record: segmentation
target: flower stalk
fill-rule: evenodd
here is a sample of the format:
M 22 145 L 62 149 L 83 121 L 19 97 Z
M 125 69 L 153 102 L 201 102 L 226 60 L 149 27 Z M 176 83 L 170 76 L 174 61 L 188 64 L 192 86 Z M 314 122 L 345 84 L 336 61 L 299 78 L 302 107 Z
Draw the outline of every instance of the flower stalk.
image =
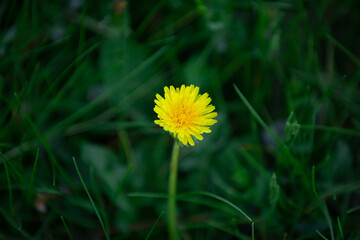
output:
M 174 143 L 171 160 L 170 167 L 169 181 L 168 190 L 168 227 L 169 239 L 172 240 L 177 240 L 178 238 L 177 228 L 176 217 L 176 198 L 177 180 L 178 162 L 180 145 L 179 144 L 175 139 Z

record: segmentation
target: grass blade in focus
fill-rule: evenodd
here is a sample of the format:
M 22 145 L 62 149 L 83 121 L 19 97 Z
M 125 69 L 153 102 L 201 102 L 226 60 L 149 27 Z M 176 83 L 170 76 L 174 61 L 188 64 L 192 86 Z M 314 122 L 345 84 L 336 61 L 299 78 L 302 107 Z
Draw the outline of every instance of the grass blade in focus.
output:
M 73 156 L 73 162 L 75 166 L 77 172 L 81 182 L 84 188 L 86 193 L 88 196 L 92 206 L 98 218 L 104 233 L 107 240 L 109 240 L 110 239 L 107 232 L 102 220 L 102 219 L 92 198 L 90 194 L 82 177 L 77 165 L 75 158 Z
M 159 215 L 157 219 L 153 225 L 151 229 L 147 235 L 146 240 L 150 239 L 150 237 L 156 226 L 158 222 L 164 213 L 164 211 L 162 211 L 160 215 Z
M 315 230 L 317 234 L 325 240 L 329 240 L 327 238 L 316 229 L 317 230 Z
M 64 219 L 63 216 L 60 216 L 66 231 L 70 239 L 73 240 L 72 236 L 70 232 Z

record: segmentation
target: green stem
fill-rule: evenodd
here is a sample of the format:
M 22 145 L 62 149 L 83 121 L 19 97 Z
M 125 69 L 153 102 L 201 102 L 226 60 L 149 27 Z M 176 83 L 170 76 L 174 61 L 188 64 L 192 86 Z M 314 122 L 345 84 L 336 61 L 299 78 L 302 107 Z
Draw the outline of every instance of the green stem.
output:
M 169 239 L 172 240 L 177 240 L 178 238 L 176 223 L 176 198 L 177 176 L 178 160 L 179 156 L 179 147 L 180 149 L 179 143 L 175 140 L 173 149 L 172 154 L 170 166 L 169 182 L 168 191 L 168 223 Z

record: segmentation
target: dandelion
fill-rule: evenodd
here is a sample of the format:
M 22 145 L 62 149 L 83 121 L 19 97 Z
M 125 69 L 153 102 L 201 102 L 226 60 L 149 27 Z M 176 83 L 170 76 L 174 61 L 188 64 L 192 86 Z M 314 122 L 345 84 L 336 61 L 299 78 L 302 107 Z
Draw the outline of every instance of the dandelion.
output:
M 156 95 L 154 111 L 156 112 L 159 119 L 154 121 L 157 124 L 174 135 L 174 137 L 179 139 L 184 145 L 190 144 L 191 146 L 195 145 L 193 138 L 193 136 L 199 140 L 203 140 L 203 136 L 201 134 L 206 133 L 210 133 L 211 131 L 209 127 L 217 122 L 214 118 L 217 114 L 213 105 L 210 104 L 211 99 L 207 93 L 199 94 L 199 87 L 194 87 L 194 85 L 187 86 L 183 85 L 179 88 L 175 88 L 172 86 L 168 87 L 164 87 L 165 96 L 164 98 L 158 94 Z
M 158 119 L 154 121 L 157 124 L 174 135 L 174 137 L 179 139 L 184 145 L 190 144 L 191 146 L 195 145 L 193 138 L 193 136 L 199 140 L 203 139 L 202 134 L 211 132 L 209 127 L 217 122 L 214 118 L 217 114 L 213 105 L 210 105 L 211 100 L 207 93 L 199 94 L 199 88 L 192 85 L 186 87 L 183 84 L 180 88 L 168 87 L 164 87 L 165 96 L 164 98 L 158 94 L 156 94 L 155 105 L 154 110 L 157 114 Z M 178 240 L 178 235 L 176 219 L 176 199 L 177 177 L 177 172 L 179 153 L 180 147 L 178 141 L 174 141 L 174 145 L 171 159 L 169 175 L 168 196 L 168 224 L 169 240 Z

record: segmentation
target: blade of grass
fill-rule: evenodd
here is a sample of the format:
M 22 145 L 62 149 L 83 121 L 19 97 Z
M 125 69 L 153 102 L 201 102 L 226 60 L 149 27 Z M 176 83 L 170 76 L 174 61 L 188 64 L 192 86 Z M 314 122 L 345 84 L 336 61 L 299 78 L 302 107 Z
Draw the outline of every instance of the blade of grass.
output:
M 327 238 L 316 229 L 317 230 L 315 230 L 317 234 L 321 237 L 326 240 L 329 240 Z
M 154 33 L 153 36 L 154 39 L 158 39 L 165 35 L 164 33 L 174 30 L 172 31 L 180 29 L 183 27 L 188 26 L 198 15 L 199 17 L 199 13 L 198 9 L 192 9 L 185 14 L 180 17 L 180 18 L 175 20 L 170 24 Z
M 111 88 L 107 89 L 104 93 L 94 100 L 87 105 L 79 109 L 79 111 L 75 112 L 55 125 L 46 133 L 46 137 L 50 137 L 58 133 L 63 131 L 67 126 L 76 120 L 84 115 L 94 107 L 101 103 L 105 99 L 113 94 L 123 85 L 123 83 L 135 76 L 140 72 L 147 67 L 156 60 L 162 55 L 167 52 L 169 46 L 164 46 L 145 61 L 137 67 L 131 72 L 123 78 L 121 82 L 115 84 Z M 36 141 L 28 141 L 19 146 L 12 148 L 5 154 L 9 157 L 14 157 L 19 155 L 19 149 L 24 149 L 28 150 L 32 148 L 36 145 Z M 76 59 L 72 64 L 72 65 L 76 64 Z
M 218 200 L 230 206 L 235 209 L 248 219 L 251 222 L 253 222 L 251 218 L 242 210 L 234 204 L 231 202 L 219 196 L 208 192 L 200 191 L 193 191 L 195 192 L 191 192 L 179 195 L 181 196 L 180 199 L 182 198 L 186 198 L 187 196 L 200 195 L 201 195 L 213 198 Z
M 75 158 L 73 156 L 73 162 L 75 166 L 77 172 L 81 182 L 84 188 L 87 195 L 88 196 L 92 206 L 98 218 L 105 235 L 106 239 L 108 240 L 110 239 L 104 225 L 101 217 L 93 200 L 88 190 L 86 185 L 78 168 Z
M 55 157 L 52 151 L 45 138 L 40 132 L 38 128 L 35 125 L 25 109 L 24 108 L 17 94 L 15 92 L 15 97 L 25 116 L 32 129 L 39 140 L 44 147 L 49 156 L 51 164 L 53 168 L 53 172 L 55 172 L 53 167 L 56 167 L 67 182 L 71 187 L 73 185 L 70 177 L 68 176 Z M 55 182 L 54 175 L 53 176 L 53 184 L 55 187 Z
M 120 192 L 120 189 L 121 191 L 123 185 L 125 181 L 129 175 L 132 169 L 133 165 L 130 165 L 128 169 L 126 174 L 122 180 L 119 186 L 114 195 L 113 199 L 116 199 Z
M 312 189 L 314 194 L 317 199 L 318 197 L 318 195 L 316 190 L 315 179 L 315 167 L 313 164 L 312 169 Z
M 12 146 L 12 148 L 4 153 L 5 156 L 9 159 L 11 159 L 18 156 L 23 153 L 29 151 L 34 148 L 38 145 L 38 140 L 31 140 L 22 143 L 16 146 Z M 1 165 L 1 160 L 0 163 Z
M 27 239 L 32 240 L 33 238 L 25 231 L 21 228 L 21 224 L 20 226 L 7 214 L 3 208 L 0 208 L 0 212 L 4 219 L 12 226 L 15 231 L 20 233 L 21 236 L 25 239 Z
M 243 240 L 247 240 L 249 238 L 243 234 L 239 231 L 237 230 L 233 230 L 233 221 L 230 224 L 226 222 L 223 221 L 225 220 L 217 220 L 209 219 L 205 221 L 207 222 L 200 222 L 188 224 L 185 225 L 186 229 L 190 229 L 189 230 L 193 229 L 210 227 L 213 228 L 220 230 L 232 236 L 235 237 L 230 239 L 235 239 L 235 238 Z
M 334 233 L 331 220 L 329 212 L 325 201 L 322 201 L 322 203 L 321 208 L 324 214 L 326 221 L 328 224 L 330 231 L 331 239 L 334 240 L 335 240 Z
M 5 161 L 6 158 L 7 162 L 9 168 L 8 169 L 10 173 L 10 170 L 13 172 L 20 181 L 21 183 L 25 182 L 23 180 L 23 178 L 19 171 L 14 167 L 12 163 L 6 155 L 1 152 L 0 151 L 0 156 L 1 154 L 2 158 L 0 158 L 0 164 L 4 161 Z M 1 159 L 3 158 L 4 160 Z
M 176 36 L 171 36 L 163 38 L 156 40 L 149 41 L 144 45 L 156 47 L 157 46 L 161 46 L 167 44 L 173 43 L 176 40 Z
M 265 177 L 269 176 L 269 174 L 265 169 L 262 164 L 259 163 L 249 152 L 249 151 L 242 146 L 238 149 L 237 149 L 238 151 L 247 163 L 255 169 L 256 169 L 256 171 L 260 173 L 260 175 L 264 176 Z M 230 157 L 235 157 L 233 156 L 232 156 Z
M 73 67 L 79 64 L 79 62 L 99 47 L 100 43 L 101 42 L 97 42 L 87 49 L 81 54 L 77 57 L 68 65 L 64 71 L 62 71 L 60 75 L 54 80 L 52 84 L 47 90 L 44 94 L 45 98 L 47 96 L 56 89 L 58 84 L 62 78 L 64 78 Z
M 126 122 L 120 121 L 118 122 L 106 121 L 106 124 L 103 124 L 95 123 L 94 119 L 83 123 L 77 124 L 70 126 L 66 132 L 65 131 L 66 136 L 70 136 L 76 134 L 81 133 L 85 131 L 92 131 L 90 130 L 97 131 L 102 132 L 102 133 L 106 131 L 115 131 L 120 129 L 139 128 L 139 127 L 143 128 L 147 128 L 154 127 L 154 123 L 152 122 Z
M 153 225 L 151 229 L 147 235 L 147 236 L 145 240 L 148 240 L 149 239 L 157 224 L 160 219 L 164 213 L 164 211 L 162 211 Z
M 39 149 L 38 147 L 36 154 L 34 165 L 32 171 L 32 175 L 31 173 L 29 188 L 30 191 L 28 191 L 27 198 L 29 201 L 30 197 L 31 192 L 32 194 L 33 188 L 33 184 L 35 176 L 35 172 L 37 165 L 39 154 Z
M 341 239 L 344 240 L 344 237 L 342 228 L 341 223 L 339 217 L 338 215 L 337 220 L 340 233 Z
M 334 38 L 329 34 L 326 34 L 326 37 L 332 42 L 342 51 L 355 63 L 360 67 L 360 59 L 357 57 L 348 49 L 342 44 Z
M 247 107 L 251 114 L 265 130 L 273 139 L 281 149 L 285 147 L 283 143 L 281 141 L 272 131 L 268 126 L 262 119 L 251 105 L 235 84 L 234 85 L 235 90 L 242 101 L 246 107 Z
M 331 239 L 334 240 L 334 234 L 332 225 L 331 220 L 327 206 L 325 200 L 321 200 L 321 204 L 320 207 L 323 212 L 325 218 L 329 226 L 330 231 L 331 235 Z M 313 166 L 312 169 L 312 189 L 315 196 L 319 201 L 319 198 L 316 190 L 315 181 L 315 166 Z
M 133 150 L 131 144 L 131 142 L 128 135 L 126 131 L 120 130 L 118 130 L 118 138 L 120 143 L 119 144 L 124 151 L 125 155 L 128 165 L 132 165 L 133 163 Z
M 42 236 L 43 238 L 45 234 L 46 236 L 46 232 L 49 228 L 55 222 L 57 215 L 55 211 L 56 210 L 52 208 L 50 212 L 47 213 L 44 217 L 44 219 L 42 219 L 42 223 L 40 227 L 38 228 L 37 232 L 34 236 L 35 239 L 41 239 Z
M 347 214 L 349 214 L 356 211 L 360 210 L 360 206 L 355 206 L 357 207 L 352 208 L 347 211 Z
M 269 127 L 262 119 L 248 101 L 245 97 L 241 92 L 238 87 L 234 84 L 234 88 L 236 92 L 253 117 L 265 130 L 274 140 L 277 144 L 281 151 L 287 158 L 295 168 L 293 169 L 300 170 L 300 175 L 303 179 L 303 184 L 304 182 L 305 186 L 307 190 L 309 186 L 309 182 L 305 173 L 304 169 L 297 159 L 291 154 L 289 150 L 286 146 L 272 131 Z
M 80 109 L 61 121 L 57 124 L 51 129 L 49 131 L 50 135 L 63 130 L 67 126 L 87 113 L 94 107 L 101 103 L 107 98 L 112 95 L 128 80 L 136 76 L 140 72 L 154 62 L 167 51 L 168 47 L 164 46 L 159 50 L 151 56 L 127 75 L 123 77 L 122 81 L 120 81 L 112 86 L 113 87 L 108 88 L 98 97 L 85 106 Z
M 330 231 L 331 235 L 331 239 L 333 240 L 335 239 L 334 236 L 333 229 L 330 216 L 329 213 L 325 200 L 321 200 L 321 204 L 320 207 L 323 212 L 325 218 L 329 226 Z M 315 181 L 315 166 L 313 166 L 312 169 L 312 189 L 315 196 L 319 201 L 319 198 L 316 190 Z
M 70 232 L 64 219 L 63 216 L 60 216 L 60 217 L 62 221 L 66 231 L 70 239 L 71 240 L 73 240 L 72 236 Z
M 227 200 L 217 195 L 208 192 L 198 191 L 193 191 L 195 192 L 191 192 L 179 194 L 176 195 L 178 200 L 187 201 L 189 201 L 186 199 L 190 196 L 204 196 L 216 199 L 228 205 L 236 210 L 242 214 L 245 218 L 251 222 L 253 222 L 251 218 L 243 211 L 234 204 Z M 141 197 L 158 198 L 162 198 L 166 199 L 167 198 L 167 194 L 157 193 L 143 193 L 136 192 L 132 193 L 129 193 L 128 196 L 133 197 Z
M 5 170 L 6 177 L 8 185 L 9 197 L 9 203 L 10 211 L 12 214 L 13 210 L 13 204 L 12 189 L 10 177 L 7 164 L 7 160 L 4 155 L 0 152 L 1 156 L 3 159 L 4 166 Z
M 90 182 L 91 188 L 93 192 L 93 195 L 95 195 L 95 198 L 99 205 L 98 204 L 99 211 L 103 217 L 104 224 L 105 226 L 109 226 L 109 217 L 107 213 L 104 209 L 105 209 L 105 205 L 103 201 L 102 200 L 101 195 L 98 188 L 96 187 L 94 175 L 94 168 L 92 165 L 90 168 Z
M 37 165 L 39 154 L 39 149 L 38 147 L 36 154 L 35 160 L 32 172 L 30 180 L 30 187 L 32 187 L 34 180 L 35 172 Z
M 127 125 L 138 125 L 136 124 L 129 123 L 124 120 L 120 121 L 120 125 L 118 127 L 114 124 L 110 124 L 110 120 L 116 115 L 117 117 L 119 106 L 110 108 L 102 113 L 93 118 L 88 119 L 82 122 L 76 123 L 73 124 L 66 129 L 65 134 L 67 136 L 78 134 L 82 132 L 91 131 L 100 131 L 103 133 L 103 128 L 110 130 L 108 127 L 113 128 L 111 131 L 118 131 L 123 128 L 127 128 Z M 126 105 L 131 106 L 133 101 L 140 98 L 148 93 L 152 89 L 154 84 L 152 80 L 155 79 L 156 81 L 156 77 L 154 77 L 144 83 L 142 87 L 136 87 L 135 90 L 129 91 L 125 99 L 122 100 L 119 104 L 121 107 L 126 101 Z M 151 122 L 146 125 L 149 126 L 154 126 L 153 122 Z M 125 113 L 127 111 L 124 109 Z M 145 125 L 144 123 L 142 127 Z M 124 127 L 121 125 L 125 125 Z
M 309 131 L 309 138 L 306 140 L 309 144 L 309 150 L 311 153 L 313 152 L 314 144 L 315 130 L 313 129 Z M 312 112 L 311 114 L 310 112 L 311 118 L 310 116 L 310 121 L 311 125 L 315 125 L 316 121 L 316 117 L 319 109 L 320 109 L 320 105 L 313 107 Z M 304 160 L 306 159 L 307 161 L 307 162 L 311 160 L 311 156 L 308 158 L 303 158 Z M 310 100 L 311 103 L 311 98 L 309 94 Z M 300 128 L 301 130 L 301 126 L 300 124 Z
M 209 206 L 218 209 L 220 209 L 218 203 L 216 202 L 220 201 L 224 203 L 232 208 L 234 208 L 242 214 L 248 220 L 253 224 L 251 225 L 252 231 L 252 240 L 254 240 L 254 223 L 249 216 L 245 214 L 242 210 L 235 205 L 229 201 L 221 197 L 211 193 L 205 192 L 190 192 L 186 193 L 178 194 L 176 195 L 177 200 L 193 203 Z M 153 193 L 139 192 L 135 192 L 133 193 L 129 193 L 128 196 L 131 197 L 139 197 L 154 198 L 158 198 L 167 199 L 168 195 L 165 193 Z M 203 196 L 210 197 L 210 199 L 215 199 L 218 200 L 212 203 L 211 201 L 209 205 L 206 199 L 201 199 L 201 201 L 194 201 L 191 199 L 189 199 L 189 196 Z M 230 231 L 225 231 L 231 234 L 235 234 Z M 220 229 L 224 230 L 223 228 Z
M 64 37 L 48 44 L 42 45 L 34 49 L 28 50 L 22 52 L 22 56 L 25 58 L 32 54 L 38 54 L 47 50 L 49 50 L 54 47 L 56 47 L 62 43 L 67 41 L 71 38 L 68 36 L 66 36 Z M 3 59 L 2 58 L 2 63 L 4 64 L 14 60 L 14 59 L 18 58 L 18 53 L 12 53 L 8 55 Z
M 155 15 L 158 11 L 164 4 L 167 1 L 163 0 L 161 1 L 159 1 L 151 10 L 151 11 L 145 18 L 141 23 L 137 29 L 135 30 L 134 35 L 136 36 L 140 36 L 143 32 L 147 26 L 150 22 L 150 21 Z
M 229 208 L 228 205 L 220 204 L 219 204 L 218 200 L 211 198 L 206 198 L 202 196 L 199 196 L 184 198 L 179 199 L 177 194 L 177 200 L 189 203 L 201 205 L 213 208 L 218 210 L 229 214 L 233 214 L 234 213 L 233 208 Z M 167 194 L 155 193 L 138 193 L 134 192 L 127 195 L 130 197 L 147 197 L 152 198 L 167 199 Z M 248 220 L 244 218 L 247 223 Z
M 51 97 L 51 101 L 45 106 L 41 112 L 40 116 L 37 117 L 37 121 L 40 125 L 44 123 L 45 119 L 52 115 L 53 111 L 55 110 L 59 103 L 70 88 L 74 87 L 76 81 L 85 68 L 86 64 L 83 62 L 79 64 L 73 74 L 68 78 L 66 82 L 61 88 L 57 89 L 56 95 Z
M 329 191 L 325 192 L 324 193 L 320 195 L 319 200 L 324 200 L 329 197 L 339 194 L 347 193 L 348 192 L 355 191 L 359 189 L 360 189 L 360 181 L 352 183 L 346 184 L 345 184 L 334 187 Z

